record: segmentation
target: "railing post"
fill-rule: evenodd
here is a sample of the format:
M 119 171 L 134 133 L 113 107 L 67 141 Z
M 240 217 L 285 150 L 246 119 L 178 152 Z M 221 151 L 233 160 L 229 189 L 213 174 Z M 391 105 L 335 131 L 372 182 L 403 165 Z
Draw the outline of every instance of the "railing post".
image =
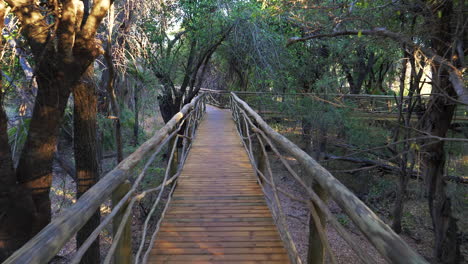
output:
M 316 223 L 315 223 L 311 214 L 309 216 L 309 244 L 307 260 L 307 264 L 321 264 L 325 263 L 326 259 L 325 247 L 320 239 L 319 232 L 323 232 L 326 233 L 326 222 L 325 215 L 319 208 L 319 207 L 314 204 L 315 211 L 316 211 L 320 219 L 321 227 L 322 230 L 317 230 Z M 327 203 L 327 196 L 326 191 L 317 183 L 313 183 L 313 189 L 323 202 Z
M 245 122 L 241 122 L 244 121 L 243 119 L 242 121 L 240 120 L 242 117 L 242 119 L 246 118 L 241 115 L 239 118 L 240 126 L 241 131 L 241 135 L 242 137 L 246 137 L 248 136 L 247 134 L 247 130 Z M 244 140 L 243 138 L 242 140 Z
M 258 144 L 258 146 L 255 159 L 257 168 L 263 175 L 266 175 L 267 159 L 266 161 L 267 157 L 264 154 L 260 144 Z M 259 176 L 258 178 L 261 183 L 263 183 L 263 179 Z M 258 174 L 259 174 L 259 172 L 255 172 Z
M 169 167 L 169 176 L 171 176 L 171 177 L 176 174 L 178 170 L 179 160 L 179 146 L 176 146 L 171 163 Z M 172 140 L 170 140 L 170 142 L 168 152 L 169 158 L 170 160 L 171 150 L 174 144 L 179 144 L 177 135 L 176 134 Z
M 131 225 L 131 217 L 125 225 L 122 235 L 117 245 L 114 255 L 114 264 L 128 264 L 132 263 L 132 257 L 131 246 L 132 242 Z M 113 206 L 117 205 L 120 200 L 128 193 L 131 188 L 131 183 L 127 180 L 118 187 L 112 194 L 112 204 Z M 115 235 L 121 222 L 128 205 L 128 200 L 127 203 L 123 206 L 119 212 L 115 217 L 113 221 L 113 235 Z

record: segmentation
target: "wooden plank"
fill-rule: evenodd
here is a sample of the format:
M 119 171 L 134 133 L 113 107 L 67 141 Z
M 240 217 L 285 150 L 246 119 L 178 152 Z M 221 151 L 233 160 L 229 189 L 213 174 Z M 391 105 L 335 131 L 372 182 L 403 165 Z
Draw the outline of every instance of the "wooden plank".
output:
M 260 209 L 241 209 L 221 208 L 213 209 L 209 208 L 207 209 L 189 210 L 193 208 L 188 209 L 183 209 L 173 208 L 173 209 L 169 211 L 169 213 L 178 214 L 192 214 L 196 212 L 207 214 L 231 214 L 235 213 L 246 214 L 250 214 L 259 212 L 262 213 L 270 213 L 270 211 L 269 210 L 264 208 Z
M 179 227 L 176 228 L 172 227 L 165 227 L 165 226 L 160 229 L 163 232 L 189 232 L 187 231 L 194 232 L 204 232 L 223 231 L 221 232 L 230 231 L 271 231 L 276 229 L 276 227 L 274 226 L 257 226 L 235 227 L 230 226 L 216 227 Z
M 243 147 L 229 112 L 211 108 L 208 112 L 201 124 L 182 172 L 169 209 L 163 220 L 148 263 L 289 263 L 287 254 L 271 215 L 262 191 L 255 176 L 254 171 Z
M 169 237 L 159 238 L 157 239 L 156 244 L 159 240 L 160 241 L 187 242 L 188 241 L 200 243 L 201 242 L 241 242 L 245 241 L 250 242 L 262 242 L 275 241 L 279 242 L 282 240 L 278 237 L 273 237 L 269 236 L 263 237 L 264 236 L 250 237 L 235 236 L 233 237 L 221 237 L 223 236 L 215 237 L 201 237 L 179 236 L 167 236 Z
M 234 247 L 235 248 L 243 247 L 254 248 L 260 248 L 264 247 L 273 248 L 279 247 L 282 248 L 283 246 L 282 242 L 278 241 L 267 241 L 251 242 L 247 241 L 237 242 L 227 242 L 223 241 L 219 242 L 175 242 L 163 241 L 159 241 L 153 246 L 156 248 L 230 248 Z
M 182 255 L 189 254 L 198 254 L 209 255 L 213 254 L 218 255 L 223 254 L 227 255 L 228 254 L 260 254 L 285 253 L 285 249 L 281 247 L 280 248 L 262 247 L 250 247 L 230 248 L 226 248 L 222 247 L 218 248 L 213 247 L 211 248 L 158 248 L 153 251 L 153 254 L 160 255 L 173 255 L 178 254 Z
M 240 195 L 252 195 L 256 193 L 256 192 L 239 191 L 237 192 L 231 191 L 227 191 L 223 192 L 219 191 L 213 192 L 215 191 L 209 192 L 211 191 L 203 191 L 203 194 L 199 194 L 199 197 L 210 196 L 216 195 L 221 197 L 226 196 L 232 196 L 232 195 L 237 193 Z M 200 191 L 196 192 L 188 192 L 180 194 L 178 195 L 181 196 L 192 196 L 195 194 L 200 193 Z
M 236 206 L 262 206 L 262 205 L 266 206 L 266 204 L 255 202 L 250 203 L 248 202 L 238 202 L 228 203 L 224 202 L 216 203 L 196 203 L 196 201 L 191 202 L 193 203 L 180 203 L 175 206 L 182 207 L 191 207 L 195 206 L 204 207 L 210 207 L 219 206 L 223 207 Z
M 250 237 L 261 236 L 268 237 L 270 236 L 275 238 L 277 234 L 276 230 L 270 231 L 213 231 L 191 232 L 189 231 L 185 232 L 176 230 L 178 231 L 161 231 L 157 234 L 162 238 L 163 237 L 175 236 L 198 237 Z
M 166 221 L 164 222 L 163 222 L 162 226 L 174 227 L 179 226 L 190 227 L 188 226 L 207 227 L 205 226 L 216 227 L 222 226 L 231 227 L 252 226 L 272 226 L 276 225 L 271 221 L 272 222 L 262 222 L 258 221 L 254 222 L 250 221 L 240 222 L 172 222 Z
M 174 260 L 167 261 L 163 260 L 157 260 L 153 262 L 149 262 L 149 263 L 156 264 L 162 263 L 181 264 L 224 264 L 228 263 L 235 264 L 283 264 L 286 262 L 279 260 L 280 261 L 270 260 L 265 261 L 257 260 L 239 260 L 231 261 L 227 260 L 221 261 L 213 261 L 215 260 L 210 261 L 192 260 L 194 261 L 188 260 L 184 260 L 180 261 Z
M 208 214 L 200 213 L 178 214 L 170 213 L 166 214 L 166 219 L 178 218 L 179 219 L 225 219 L 242 218 L 246 217 L 253 218 L 266 218 L 271 215 L 270 214 L 269 212 L 261 214 L 260 213 L 250 214 L 239 214 L 241 213 L 233 214 Z
M 251 260 L 256 260 L 256 261 L 260 260 L 264 261 L 271 260 L 280 260 L 287 261 L 288 259 L 287 255 L 283 253 L 278 254 L 243 254 L 221 255 L 211 254 L 203 255 L 199 255 L 195 254 L 191 255 L 187 254 L 160 255 L 156 257 L 162 260 L 160 261 L 175 260 L 206 261 L 228 261 Z M 156 256 L 155 254 L 151 256 Z M 151 260 L 148 262 L 151 263 Z
M 255 196 L 240 196 L 222 197 L 224 198 L 218 197 L 214 197 L 211 199 L 222 200 L 220 199 L 233 200 L 251 200 L 256 199 L 254 200 L 264 201 L 264 200 L 263 196 L 259 196 L 257 195 Z M 176 202 L 180 200 L 186 200 L 190 199 L 190 197 L 175 197 L 174 196 L 173 201 Z M 194 196 L 191 198 L 195 199 L 200 199 L 199 196 Z M 206 197 L 205 197 L 202 199 L 210 199 Z
M 239 222 L 262 222 L 273 223 L 273 219 L 270 217 L 238 217 L 236 218 L 189 218 L 185 219 L 171 218 L 166 218 L 164 219 L 168 222 L 230 222 L 234 223 Z
M 265 205 L 249 205 L 251 206 L 238 205 L 234 203 L 233 203 L 228 207 L 220 205 L 214 204 L 211 206 L 173 206 L 169 209 L 170 211 L 174 210 L 189 211 L 201 211 L 206 210 L 204 211 L 217 210 L 266 210 Z

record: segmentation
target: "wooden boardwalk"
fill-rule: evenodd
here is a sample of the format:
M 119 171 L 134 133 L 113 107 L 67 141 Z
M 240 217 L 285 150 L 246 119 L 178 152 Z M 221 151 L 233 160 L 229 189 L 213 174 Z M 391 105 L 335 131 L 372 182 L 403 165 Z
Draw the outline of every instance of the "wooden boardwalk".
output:
M 262 191 L 257 182 L 253 170 L 235 127 L 229 111 L 207 106 L 207 112 L 198 130 L 197 135 L 184 167 L 168 211 L 162 222 L 158 235 L 148 263 L 289 263 L 288 257 L 264 198 Z

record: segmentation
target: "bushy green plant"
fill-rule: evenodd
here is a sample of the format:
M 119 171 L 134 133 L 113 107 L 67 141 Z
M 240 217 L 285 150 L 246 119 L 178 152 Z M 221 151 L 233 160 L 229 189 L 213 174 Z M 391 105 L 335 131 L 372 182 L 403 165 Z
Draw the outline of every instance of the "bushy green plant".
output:
M 30 122 L 30 118 L 25 118 L 15 126 L 12 126 L 12 127 L 8 129 L 8 137 L 10 142 L 10 146 L 15 146 L 16 149 L 15 152 L 21 148 L 24 144 L 26 140 L 29 126 Z
M 390 190 L 395 190 L 396 188 L 396 184 L 394 181 L 384 178 L 378 178 L 375 183 L 370 186 L 369 192 L 367 197 L 367 201 L 370 201 L 381 198 L 382 194 L 383 195 Z

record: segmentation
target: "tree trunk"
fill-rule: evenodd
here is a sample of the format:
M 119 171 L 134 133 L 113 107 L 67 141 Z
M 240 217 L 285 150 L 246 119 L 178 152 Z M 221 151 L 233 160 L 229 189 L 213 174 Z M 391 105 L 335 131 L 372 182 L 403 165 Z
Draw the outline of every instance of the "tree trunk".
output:
M 0 172 L 1 172 L 0 181 L 0 262 L 2 262 L 17 249 L 25 243 L 30 238 L 31 230 L 31 221 L 35 214 L 35 207 L 29 193 L 23 188 L 16 184 L 15 170 L 13 164 L 12 156 L 10 146 L 8 139 L 7 126 L 7 117 L 2 106 L 4 93 L 0 87 Z M 0 85 L 1 87 L 1 74 L 0 76 Z
M 398 183 L 398 188 L 396 194 L 396 198 L 393 210 L 393 216 L 392 229 L 398 234 L 400 234 L 402 230 L 402 220 L 404 205 L 404 199 L 406 195 L 408 182 L 408 176 L 405 169 L 405 171 L 400 171 L 400 175 Z
M 133 130 L 134 136 L 134 145 L 135 147 L 138 146 L 139 142 L 139 89 L 137 84 L 135 84 L 134 91 L 134 126 Z
M 461 261 L 460 250 L 460 242 L 458 235 L 457 219 L 454 218 L 451 206 L 451 199 L 447 196 L 446 189 L 446 183 L 443 178 L 444 174 L 445 160 L 444 141 L 436 141 L 422 149 L 423 175 L 424 175 L 427 189 L 428 200 L 435 236 L 434 258 L 441 263 L 458 263 Z M 456 98 L 456 94 L 450 81 L 448 69 L 444 66 L 433 61 L 432 70 L 432 94 L 424 119 L 424 125 L 423 129 L 428 133 L 435 136 L 445 137 L 453 117 L 455 108 L 455 104 L 444 97 L 437 94 L 442 92 Z M 454 16 L 453 1 L 443 1 L 443 3 L 436 1 L 432 4 L 433 18 L 434 23 L 432 28 L 433 36 L 431 42 L 432 47 L 438 54 L 442 54 L 447 60 L 451 59 L 451 47 L 452 39 L 451 22 Z
M 106 49 L 104 56 L 108 69 L 108 78 L 106 88 L 110 100 L 112 112 L 115 118 L 115 132 L 116 142 L 117 158 L 117 162 L 123 161 L 123 147 L 122 138 L 120 109 L 117 98 L 115 92 L 115 87 L 114 87 L 116 75 L 112 56 L 112 50 L 110 41 L 108 41 Z
M 303 117 L 302 120 L 301 125 L 302 123 L 302 141 L 304 142 L 305 146 L 305 152 L 309 154 L 313 152 L 312 139 L 312 122 L 307 117 Z
M 358 86 L 356 85 L 353 77 L 349 69 L 345 66 L 343 66 L 346 78 L 350 87 L 350 94 L 359 94 L 360 92 L 360 87 L 356 87 Z
M 457 236 L 457 221 L 453 216 L 450 199 L 447 195 L 445 190 L 446 184 L 445 180 L 443 179 L 445 162 L 444 141 L 439 142 L 430 142 L 434 143 L 423 149 L 423 158 L 424 172 L 427 190 L 429 207 L 432 219 L 435 236 L 435 240 L 434 257 L 442 263 L 458 263 L 460 258 L 459 243 Z M 448 105 L 444 99 L 440 98 L 434 98 L 432 103 L 431 111 L 426 120 L 427 131 L 436 136 L 445 137 L 447 131 L 454 112 L 454 105 Z
M 166 90 L 163 95 L 158 98 L 160 111 L 164 122 L 166 123 L 180 110 L 180 106 L 182 99 L 183 98 L 175 98 L 175 100 L 174 101 L 171 94 L 166 92 L 167 88 L 164 89 Z
M 74 149 L 77 185 L 77 199 L 94 185 L 98 181 L 99 175 L 99 170 L 97 158 L 97 100 L 94 82 L 92 78 L 94 73 L 93 67 L 90 66 L 80 82 L 74 86 L 73 92 L 74 100 Z M 100 214 L 99 209 L 82 228 L 77 234 L 77 247 L 79 248 L 93 231 L 100 224 Z M 81 264 L 91 264 L 100 262 L 100 257 L 99 236 L 81 259 Z
M 67 15 L 55 17 L 56 30 L 50 30 L 50 20 L 37 8 L 37 4 L 32 1 L 8 1 L 11 11 L 16 17 L 21 25 L 21 31 L 31 50 L 35 64 L 35 72 L 38 89 L 27 137 L 20 156 L 18 166 L 14 174 L 16 178 L 14 184 L 11 180 L 11 158 L 5 150 L 10 146 L 0 144 L 0 157 L 8 161 L 0 166 L 10 167 L 7 171 L 10 176 L 0 178 L 7 179 L 7 186 L 9 193 L 0 193 L 0 202 L 6 202 L 2 206 L 0 213 L 0 234 L 2 239 L 7 239 L 14 233 L 14 239 L 0 245 L 0 251 L 8 253 L 17 248 L 37 233 L 51 221 L 51 204 L 49 196 L 52 180 L 52 167 L 57 140 L 65 109 L 71 90 L 86 69 L 101 52 L 99 42 L 96 42 L 95 37 L 98 27 L 112 1 L 93 1 L 97 6 L 89 16 L 94 23 L 84 23 L 80 28 L 80 15 L 84 10 L 70 1 L 64 1 L 61 6 L 61 12 Z M 0 140 L 7 140 L 5 122 L 6 118 L 2 109 L 0 116 Z M 5 7 L 3 1 L 0 5 L 0 11 L 4 13 Z
M 399 159 L 400 166 L 398 186 L 396 193 L 396 197 L 393 210 L 393 215 L 392 228 L 398 235 L 402 230 L 402 225 L 401 227 L 404 205 L 404 198 L 405 198 L 408 180 L 407 169 L 407 155 L 403 154 Z M 398 122 L 399 124 L 404 123 L 405 126 L 410 124 L 409 122 L 405 122 L 404 109 L 404 103 L 403 97 L 405 89 L 405 84 L 407 68 L 407 63 L 411 55 L 405 51 L 405 46 L 402 47 L 405 56 L 402 61 L 402 69 L 400 73 L 400 79 L 399 102 L 398 107 L 399 115 Z M 397 143 L 400 139 L 400 125 L 395 128 L 393 141 Z M 399 152 L 396 145 L 393 145 L 392 152 L 396 154 Z M 402 152 L 408 151 L 408 144 L 405 142 Z
M 50 189 L 52 182 L 52 165 L 57 142 L 57 139 L 63 116 L 70 92 L 70 86 L 69 79 L 66 79 L 67 74 L 61 71 L 55 72 L 53 65 L 43 65 L 42 70 L 38 71 L 37 78 L 39 88 L 37 94 L 32 117 L 29 128 L 29 132 L 21 154 L 17 171 L 17 181 L 30 192 L 36 208 L 36 215 L 31 222 L 33 226 L 31 235 L 34 235 L 49 223 L 51 219 L 51 204 L 49 196 Z

